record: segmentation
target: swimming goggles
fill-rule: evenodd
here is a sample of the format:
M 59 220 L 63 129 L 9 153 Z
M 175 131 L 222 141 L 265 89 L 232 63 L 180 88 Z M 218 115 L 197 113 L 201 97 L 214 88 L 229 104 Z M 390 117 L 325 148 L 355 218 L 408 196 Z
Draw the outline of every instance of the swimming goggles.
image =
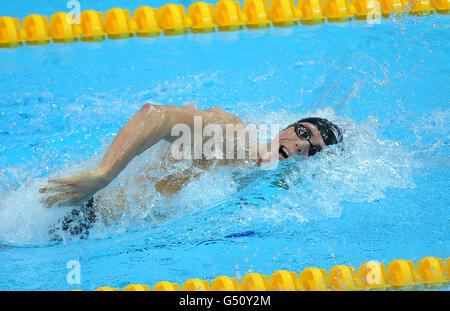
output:
M 307 141 L 310 145 L 308 153 L 309 157 L 314 155 L 322 150 L 322 147 L 314 145 L 310 142 L 310 140 L 312 136 L 310 129 L 299 123 L 298 123 L 294 125 L 294 130 L 297 136 L 302 140 Z

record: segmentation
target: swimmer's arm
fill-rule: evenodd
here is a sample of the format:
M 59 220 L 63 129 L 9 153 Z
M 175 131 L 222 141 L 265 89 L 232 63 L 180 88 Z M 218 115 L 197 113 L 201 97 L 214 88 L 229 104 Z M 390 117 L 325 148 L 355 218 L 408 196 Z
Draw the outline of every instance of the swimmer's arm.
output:
M 165 195 L 169 195 L 178 193 L 187 184 L 193 179 L 198 179 L 203 173 L 211 168 L 214 162 L 210 160 L 201 160 L 199 161 L 194 161 L 194 165 L 186 169 L 181 172 L 169 175 L 162 179 L 158 181 L 155 185 L 155 189 L 160 193 Z
M 119 132 L 109 148 L 97 169 L 99 173 L 109 182 L 113 180 L 127 165 L 131 160 L 161 140 L 170 136 L 172 127 L 178 123 L 191 123 L 190 119 L 191 114 L 187 113 L 182 107 L 159 106 L 150 104 L 146 104 L 139 110 Z
M 47 192 L 51 194 L 44 199 L 47 206 L 56 205 L 75 204 L 82 203 L 86 201 L 99 190 L 107 186 L 127 165 L 132 159 L 161 140 L 169 138 L 172 126 L 180 122 L 191 126 L 193 114 L 182 107 L 158 106 L 150 104 L 146 104 L 140 109 L 118 133 L 102 160 L 99 166 L 95 169 L 83 172 L 67 178 L 59 178 L 49 180 L 50 185 L 41 188 L 39 192 L 43 193 Z
M 158 181 L 155 185 L 155 189 L 160 193 L 165 195 L 169 195 L 178 193 L 190 180 L 199 178 L 203 172 L 196 172 L 191 169 L 186 169 L 179 173 L 169 175 L 162 179 Z
M 205 123 L 213 123 L 220 120 L 226 123 L 239 124 L 243 124 L 239 118 L 226 112 L 222 109 L 216 107 L 209 109 L 212 114 L 204 113 L 191 106 L 170 106 L 145 104 L 130 120 L 119 132 L 106 153 L 97 170 L 109 180 L 113 180 L 126 166 L 132 159 L 163 139 L 168 141 L 172 141 L 171 132 L 172 128 L 177 124 L 187 125 L 192 130 L 194 126 L 194 117 L 199 114 L 205 118 Z

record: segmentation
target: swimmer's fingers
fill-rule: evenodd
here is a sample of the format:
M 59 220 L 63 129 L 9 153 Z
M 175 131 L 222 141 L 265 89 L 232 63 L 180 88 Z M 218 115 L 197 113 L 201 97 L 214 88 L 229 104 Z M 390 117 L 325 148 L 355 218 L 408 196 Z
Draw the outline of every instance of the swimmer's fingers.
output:
M 50 195 L 46 197 L 42 200 L 44 204 L 48 207 L 57 207 L 64 206 L 73 205 L 77 204 L 77 202 L 81 201 L 80 195 L 76 194 L 64 193 L 58 193 L 56 194 Z
M 42 200 L 46 207 L 51 207 L 60 206 L 69 205 L 69 197 L 67 194 L 59 193 L 60 194 L 51 195 L 46 197 Z
M 72 187 L 71 185 L 63 184 L 59 185 L 48 185 L 39 189 L 40 194 L 41 193 L 52 192 L 70 192 Z
M 53 187 L 49 184 L 53 184 L 56 188 L 58 185 L 62 186 L 75 187 L 79 187 L 86 180 L 83 178 L 84 174 L 85 173 L 80 173 L 82 174 L 78 174 L 71 177 L 63 178 L 57 178 L 48 180 L 49 185 L 45 188 Z
M 48 185 L 39 189 L 39 193 L 44 193 L 48 191 L 63 191 L 67 190 L 71 187 L 75 186 L 76 182 L 74 181 L 74 177 L 69 177 L 67 178 L 57 178 L 48 180 Z
M 67 178 L 58 178 L 49 180 L 49 184 L 39 189 L 39 193 L 44 193 L 47 195 L 41 200 L 48 206 L 73 204 L 78 201 L 82 203 L 88 199 L 98 190 L 104 185 L 103 179 L 99 179 L 98 176 L 91 171 L 87 171 Z
M 49 183 L 58 184 L 71 184 L 73 183 L 73 179 L 75 178 L 71 177 L 68 177 L 66 178 L 57 178 L 51 179 L 48 181 Z

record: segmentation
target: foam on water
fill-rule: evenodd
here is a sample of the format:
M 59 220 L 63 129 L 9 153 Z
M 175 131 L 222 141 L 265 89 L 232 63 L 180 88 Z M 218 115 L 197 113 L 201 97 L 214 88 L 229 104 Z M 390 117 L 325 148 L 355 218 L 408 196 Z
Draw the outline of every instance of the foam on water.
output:
M 45 208 L 39 201 L 39 189 L 46 180 L 42 178 L 23 183 L 18 189 L 8 191 L 3 194 L 0 204 L 0 243 L 4 244 L 25 245 L 34 245 L 45 244 L 49 241 L 48 231 L 51 226 L 55 224 L 56 220 L 62 217 L 68 213 L 69 208 L 53 209 Z

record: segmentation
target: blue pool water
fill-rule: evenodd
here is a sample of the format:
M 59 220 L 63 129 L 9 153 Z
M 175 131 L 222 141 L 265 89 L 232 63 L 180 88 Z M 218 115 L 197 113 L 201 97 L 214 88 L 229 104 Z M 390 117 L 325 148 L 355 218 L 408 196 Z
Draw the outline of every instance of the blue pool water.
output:
M 190 278 L 212 279 L 220 275 L 242 277 L 249 272 L 268 274 L 280 269 L 298 271 L 311 266 L 329 269 L 338 264 L 358 266 L 371 260 L 387 263 L 395 259 L 418 260 L 426 256 L 447 258 L 450 252 L 449 145 L 449 16 L 433 16 L 383 19 L 379 25 L 370 26 L 363 21 L 294 27 L 153 38 L 135 38 L 92 43 L 54 44 L 0 50 L 0 290 L 66 290 L 79 288 L 89 290 L 106 285 L 122 288 L 131 283 L 152 284 L 164 280 L 181 283 Z M 151 182 L 142 182 L 146 170 L 159 161 L 164 145 L 160 144 L 135 159 L 112 184 L 103 190 L 103 207 L 119 209 L 116 220 L 106 225 L 96 224 L 87 240 L 68 239 L 56 244 L 50 241 L 48 232 L 71 208 L 44 208 L 38 190 L 50 177 L 65 176 L 95 167 L 117 132 L 147 101 L 171 105 L 195 102 L 201 108 L 219 106 L 248 122 L 287 125 L 305 115 L 317 115 L 329 118 L 344 128 L 344 154 L 339 157 L 330 151 L 300 162 L 287 161 L 272 171 L 227 168 L 207 173 L 192 182 L 173 198 L 168 199 L 156 193 Z M 0 15 L 24 16 L 34 13 L 49 15 L 57 11 L 65 11 L 65 2 L 46 0 L 36 8 L 31 0 L 0 4 Z M 144 4 L 160 7 L 161 1 L 99 1 L 81 1 L 82 8 L 104 11 L 115 6 L 132 9 Z M 69 285 L 66 280 L 69 260 L 78 260 L 81 266 L 81 285 Z M 115 203 L 124 194 L 131 207 L 124 210 Z

